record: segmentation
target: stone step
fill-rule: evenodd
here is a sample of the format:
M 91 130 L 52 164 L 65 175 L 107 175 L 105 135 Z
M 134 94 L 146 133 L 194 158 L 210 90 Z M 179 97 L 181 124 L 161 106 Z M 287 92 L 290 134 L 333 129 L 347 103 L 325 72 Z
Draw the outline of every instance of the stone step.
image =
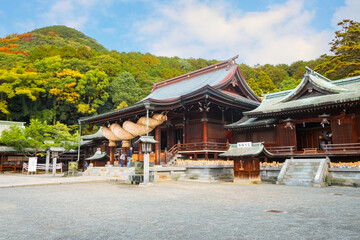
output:
M 284 185 L 295 186 L 312 186 L 313 183 L 311 182 L 300 182 L 296 181 L 296 182 L 293 181 L 289 182 L 285 182 L 284 180 Z
M 312 175 L 285 175 L 284 178 L 289 179 L 293 178 L 294 179 L 312 179 L 315 177 Z
M 289 164 L 288 169 L 314 169 L 320 167 L 318 165 L 314 166 L 302 166 L 290 165 Z

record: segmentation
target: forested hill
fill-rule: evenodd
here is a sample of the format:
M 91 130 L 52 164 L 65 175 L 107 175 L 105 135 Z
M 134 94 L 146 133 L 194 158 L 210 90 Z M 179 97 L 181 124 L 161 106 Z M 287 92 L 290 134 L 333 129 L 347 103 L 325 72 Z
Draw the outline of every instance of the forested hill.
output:
M 108 111 L 130 105 L 140 100 L 150 92 L 154 83 L 170 78 L 216 63 L 218 60 L 192 59 L 183 59 L 176 57 L 160 57 L 147 53 L 109 51 L 93 39 L 74 29 L 63 26 L 51 26 L 20 34 L 12 34 L 0 39 L 0 119 L 27 122 L 31 119 L 37 119 L 51 123 L 58 121 L 69 125 L 76 124 L 79 117 Z M 239 65 L 243 75 L 256 93 L 260 95 L 264 93 L 294 88 L 303 76 L 306 65 L 333 79 L 337 79 L 355 74 L 353 68 L 358 69 L 358 65 L 344 66 L 338 62 L 349 62 L 354 61 L 345 50 L 338 54 L 334 49 L 335 56 L 323 56 L 313 61 L 299 61 L 289 65 L 283 64 L 274 66 L 270 64 L 251 67 L 244 64 Z M 343 32 L 347 32 L 349 27 L 359 29 L 359 23 L 349 21 L 342 24 Z M 336 44 L 342 47 L 340 35 Z M 359 44 L 358 38 L 355 42 Z

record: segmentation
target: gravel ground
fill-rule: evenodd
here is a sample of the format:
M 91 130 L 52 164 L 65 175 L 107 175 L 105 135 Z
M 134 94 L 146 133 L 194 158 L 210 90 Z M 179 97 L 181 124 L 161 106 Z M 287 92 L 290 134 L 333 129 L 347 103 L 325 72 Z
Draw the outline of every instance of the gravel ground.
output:
M 360 190 L 356 188 L 343 188 L 337 187 L 321 188 L 299 187 L 266 184 L 258 185 L 214 184 L 179 182 L 164 182 L 148 187 L 111 183 L 90 183 L 9 188 L 0 188 L 0 239 L 167 239 L 360 239 Z M 284 212 L 267 212 L 267 210 L 276 210 Z

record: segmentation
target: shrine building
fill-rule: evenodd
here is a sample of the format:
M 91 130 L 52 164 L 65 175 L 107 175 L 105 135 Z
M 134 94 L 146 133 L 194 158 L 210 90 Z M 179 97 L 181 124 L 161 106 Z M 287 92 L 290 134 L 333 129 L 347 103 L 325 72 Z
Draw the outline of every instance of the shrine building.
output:
M 269 154 L 260 157 L 252 156 L 261 161 L 269 160 L 282 161 L 289 158 L 303 158 L 328 157 L 332 162 L 345 161 L 360 161 L 360 76 L 332 81 L 308 68 L 301 82 L 295 89 L 268 94 L 257 108 L 244 112 L 244 118 L 234 123 L 226 125 L 226 129 L 233 131 L 233 142 L 262 142 Z
M 232 58 L 198 70 L 154 84 L 152 92 L 142 100 L 128 107 L 89 117 L 80 118 L 80 124 L 102 125 L 105 135 L 109 133 L 110 143 L 107 147 L 110 158 L 110 164 L 114 163 L 114 152 L 115 144 L 111 144 L 112 139 L 118 144 L 123 141 L 123 147 L 133 146 L 136 153 L 139 149 L 135 142 L 138 138 L 134 132 L 126 132 L 134 129 L 139 134 L 138 128 L 144 127 L 144 117 L 148 111 L 152 121 L 160 124 L 149 129 L 150 135 L 153 135 L 158 142 L 153 149 L 153 159 L 156 164 L 170 162 L 176 155 L 180 154 L 186 157 L 196 159 L 217 159 L 218 154 L 225 152 L 232 141 L 232 132 L 225 129 L 225 126 L 242 119 L 244 111 L 250 111 L 258 107 L 261 100 L 249 87 L 242 75 L 235 61 L 236 57 Z M 110 131 L 117 129 L 115 134 Z M 124 146 L 125 139 L 129 140 Z M 159 122 L 159 117 L 163 119 Z

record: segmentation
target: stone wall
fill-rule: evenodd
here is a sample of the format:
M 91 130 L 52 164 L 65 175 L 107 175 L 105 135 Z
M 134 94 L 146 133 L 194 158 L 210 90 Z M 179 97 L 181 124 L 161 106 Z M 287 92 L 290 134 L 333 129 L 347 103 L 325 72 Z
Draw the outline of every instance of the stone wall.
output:
M 360 169 L 356 168 L 329 168 L 329 175 L 326 180 L 327 184 L 329 185 L 350 186 L 356 187 L 360 187 Z M 281 168 L 261 168 L 260 175 L 261 173 L 261 180 L 267 182 L 273 182 L 275 183 L 280 172 Z
M 260 176 L 262 181 L 275 183 L 277 180 L 277 178 L 281 170 L 280 166 L 279 168 L 265 167 L 260 169 Z
M 329 170 L 329 178 L 328 180 L 332 186 L 333 185 L 348 186 L 359 187 L 360 185 L 360 169 L 352 168 L 332 168 L 330 169 Z
M 198 165 L 194 166 L 165 167 L 158 166 L 150 167 L 150 174 L 154 174 L 155 182 L 170 181 L 184 181 L 207 182 L 233 182 L 234 176 L 233 167 L 230 165 Z M 104 177 L 111 181 L 117 181 L 126 183 L 130 183 L 129 176 L 135 173 L 133 167 L 128 168 L 126 167 L 90 167 L 84 172 L 84 176 L 95 176 Z

